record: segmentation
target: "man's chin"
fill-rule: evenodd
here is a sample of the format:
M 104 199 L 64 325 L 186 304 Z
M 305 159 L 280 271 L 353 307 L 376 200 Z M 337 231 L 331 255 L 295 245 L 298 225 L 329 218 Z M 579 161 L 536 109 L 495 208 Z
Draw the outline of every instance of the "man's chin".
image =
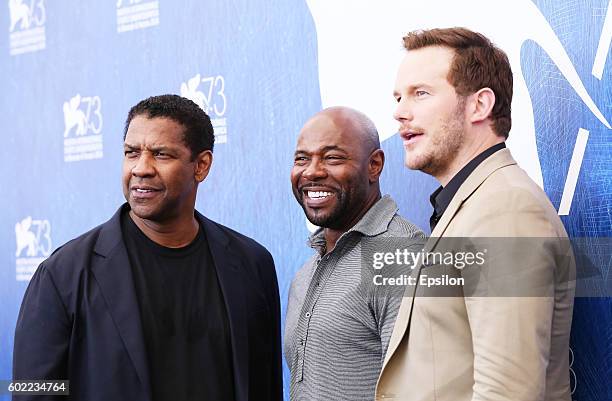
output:
M 328 214 L 319 214 L 310 209 L 304 209 L 305 213 L 308 220 L 314 225 L 321 227 L 327 227 L 330 222 L 330 219 Z
M 427 164 L 423 159 L 415 156 L 416 155 L 408 156 L 410 155 L 405 155 L 404 162 L 405 167 L 406 167 L 411 170 L 423 170 Z
M 133 202 L 129 202 L 131 211 L 131 215 L 143 220 L 149 220 L 154 221 L 158 220 L 159 215 L 158 211 L 154 208 L 148 205 L 143 205 L 140 203 L 131 201 Z
M 404 161 L 404 166 L 409 169 L 412 170 L 420 170 L 419 166 L 413 161 L 407 158 Z

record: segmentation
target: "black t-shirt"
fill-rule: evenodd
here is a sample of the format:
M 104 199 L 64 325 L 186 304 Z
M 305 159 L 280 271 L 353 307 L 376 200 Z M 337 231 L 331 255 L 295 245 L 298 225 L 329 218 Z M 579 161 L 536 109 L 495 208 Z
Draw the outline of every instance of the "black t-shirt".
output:
M 216 272 L 204 233 L 201 227 L 195 239 L 187 246 L 180 248 L 167 248 L 153 242 L 141 232 L 126 211 L 122 216 L 122 230 L 126 244 L 133 274 L 136 293 L 138 300 L 147 355 L 153 401 L 234 400 L 231 344 L 227 315 Z

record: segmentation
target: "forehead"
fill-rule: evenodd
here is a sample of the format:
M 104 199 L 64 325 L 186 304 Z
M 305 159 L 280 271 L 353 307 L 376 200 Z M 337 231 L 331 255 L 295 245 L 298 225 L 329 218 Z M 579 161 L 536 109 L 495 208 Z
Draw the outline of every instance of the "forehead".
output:
M 138 115 L 131 120 L 126 134 L 125 143 L 132 145 L 161 146 L 186 146 L 184 140 L 184 127 L 180 124 L 169 118 L 161 117 L 148 118 L 142 115 Z
M 310 119 L 303 127 L 298 138 L 296 151 L 315 152 L 321 151 L 330 147 L 336 147 L 349 152 L 356 151 L 359 147 L 359 141 L 355 132 L 348 120 L 335 118 L 325 114 L 320 114 Z
M 450 66 L 455 54 L 453 49 L 441 46 L 430 46 L 426 47 L 407 51 L 399 67 L 396 82 L 396 88 L 400 88 L 411 85 L 418 84 L 431 84 L 429 85 L 448 83 L 447 78 Z

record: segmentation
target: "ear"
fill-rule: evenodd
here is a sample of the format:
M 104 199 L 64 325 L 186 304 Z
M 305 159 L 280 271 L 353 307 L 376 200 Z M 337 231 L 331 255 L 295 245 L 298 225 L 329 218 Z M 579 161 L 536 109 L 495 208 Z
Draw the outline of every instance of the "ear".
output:
M 486 87 L 479 90 L 472 95 L 473 100 L 471 104 L 472 106 L 470 109 L 470 114 L 469 118 L 472 123 L 478 123 L 490 118 L 495 102 L 495 94 L 490 88 Z
M 212 151 L 206 150 L 198 154 L 195 160 L 195 174 L 194 176 L 197 181 L 200 182 L 204 181 L 208 174 L 212 165 L 213 157 Z
M 369 160 L 368 170 L 368 174 L 370 183 L 377 182 L 383 170 L 385 158 L 384 153 L 382 149 L 377 149 L 371 153 Z

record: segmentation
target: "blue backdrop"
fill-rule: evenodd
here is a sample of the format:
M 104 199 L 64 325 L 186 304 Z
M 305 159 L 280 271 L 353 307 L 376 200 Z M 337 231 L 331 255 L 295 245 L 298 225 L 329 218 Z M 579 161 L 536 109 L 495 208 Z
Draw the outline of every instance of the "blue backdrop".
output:
M 197 208 L 211 218 L 254 238 L 271 250 L 277 266 L 283 311 L 292 274 L 311 253 L 304 243 L 309 233 L 303 214 L 291 194 L 289 176 L 297 133 L 307 118 L 339 98 L 332 93 L 345 74 L 331 74 L 329 64 L 346 65 L 346 77 L 367 63 L 372 77 L 383 77 L 396 68 L 396 58 L 380 59 L 368 55 L 378 44 L 393 41 L 401 52 L 401 35 L 385 37 L 386 20 L 372 16 L 365 27 L 373 43 L 363 43 L 358 63 L 347 63 L 341 41 L 329 60 L 330 37 L 326 19 L 339 22 L 336 37 L 346 33 L 339 27 L 360 11 L 351 2 L 343 1 L 342 13 L 326 12 L 321 1 L 285 0 L 252 1 L 126 0 L 99 2 L 49 2 L 45 0 L 8 0 L 0 10 L 0 79 L 3 148 L 0 166 L 4 209 L 0 223 L 0 379 L 10 379 L 13 333 L 20 302 L 33 270 L 53 249 L 109 218 L 123 200 L 120 181 L 123 123 L 130 106 L 153 94 L 178 93 L 196 100 L 212 117 L 217 137 L 212 172 L 199 191 Z M 557 208 L 569 202 L 569 211 L 560 213 L 571 237 L 610 237 L 612 233 L 612 133 L 607 121 L 612 120 L 612 62 L 609 57 L 612 20 L 610 1 L 537 0 L 501 3 L 532 9 L 556 38 L 586 92 L 586 97 L 562 60 L 538 40 L 513 34 L 520 24 L 493 26 L 483 31 L 493 37 L 516 36 L 518 53 L 509 52 L 516 73 L 526 85 L 526 100 L 512 109 L 527 106 L 537 154 L 530 155 L 522 146 L 510 144 L 513 153 L 537 166 L 535 175 Z M 612 299 L 603 297 L 577 298 L 574 316 L 572 380 L 575 401 L 612 401 Z M 428 227 L 428 196 L 437 185 L 429 176 L 403 168 L 403 148 L 392 128 L 391 87 L 383 87 L 389 98 L 380 101 L 368 94 L 366 78 L 351 85 L 365 88 L 362 97 L 349 96 L 344 102 L 376 117 L 387 158 L 381 186 L 397 200 L 402 214 L 423 228 Z M 396 26 L 399 33 L 419 26 L 418 17 L 406 14 L 406 27 Z M 440 26 L 467 25 L 457 13 L 454 19 L 440 16 Z M 464 12 L 483 20 L 489 18 L 486 10 L 475 7 Z M 610 260 L 599 272 L 603 278 L 610 277 Z M 412 0 L 392 2 L 399 10 Z M 577 179 L 568 178 L 573 167 Z M 511 139 L 523 134 L 512 130 Z M 383 120 L 376 114 L 382 105 Z

